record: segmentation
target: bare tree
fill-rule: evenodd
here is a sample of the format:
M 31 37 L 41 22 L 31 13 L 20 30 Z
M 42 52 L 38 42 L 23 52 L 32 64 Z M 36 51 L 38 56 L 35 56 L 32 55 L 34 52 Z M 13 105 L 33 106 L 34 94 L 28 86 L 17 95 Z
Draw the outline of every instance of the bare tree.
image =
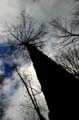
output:
M 72 74 L 74 74 L 72 75 L 79 79 L 79 47 L 77 46 L 73 46 L 75 45 L 72 46 L 67 48 L 63 51 L 61 51 L 58 55 L 57 53 L 56 59 L 57 63 L 62 65 L 66 70 Z
M 21 55 L 22 50 L 23 52 L 25 51 L 26 53 L 26 48 L 29 52 L 29 54 L 34 66 L 39 81 L 41 85 L 42 90 L 45 96 L 46 101 L 49 109 L 49 119 L 52 120 L 52 119 L 55 120 L 57 119 L 57 110 L 59 110 L 60 118 L 62 115 L 62 113 L 67 116 L 68 116 L 68 108 L 66 112 L 65 108 L 67 108 L 70 104 L 70 102 L 65 100 L 63 101 L 67 103 L 63 106 L 62 101 L 62 97 L 63 93 L 62 90 L 67 93 L 67 96 L 69 93 L 69 87 L 67 84 L 68 88 L 66 92 L 65 90 L 65 86 L 62 87 L 61 82 L 61 81 L 74 80 L 78 80 L 75 78 L 70 74 L 63 68 L 50 59 L 36 48 L 35 49 L 35 45 L 37 47 L 43 46 L 44 41 L 45 42 L 42 38 L 47 34 L 46 28 L 44 24 L 39 25 L 41 26 L 34 25 L 32 20 L 32 22 L 29 21 L 31 20 L 31 19 L 27 22 L 32 24 L 27 24 L 26 25 L 26 20 L 24 15 L 22 12 L 21 19 L 22 17 L 21 22 L 19 25 L 15 26 L 11 29 L 9 29 L 10 38 L 9 36 L 9 38 L 12 44 L 13 45 L 14 45 L 16 49 L 15 50 L 16 53 L 20 53 L 19 55 Z M 65 33 L 65 31 L 63 28 L 64 27 L 59 27 L 61 28 L 61 32 L 64 33 Z M 40 117 L 40 112 L 38 108 L 37 111 Z M 70 34 L 67 30 L 67 36 L 71 35 Z M 59 109 L 59 108 L 60 105 L 61 104 L 62 110 L 60 110 Z M 51 91 L 53 91 L 52 96 L 51 98 Z M 60 97 L 59 99 L 59 94 L 61 94 Z M 51 81 L 49 78 L 50 75 Z M 44 118 L 39 117 L 42 119 Z M 60 84 L 60 85 L 58 84 L 59 82 Z M 62 31 L 63 30 L 64 30 L 64 32 Z M 71 97 L 70 100 L 72 97 L 71 95 Z M 59 105 L 59 101 L 60 103 L 60 104 Z M 27 27 L 25 26 L 27 25 Z M 34 26 L 33 28 L 33 24 Z M 52 74 L 53 72 L 53 76 Z M 60 78 L 60 82 L 59 80 Z M 63 110 L 64 108 L 64 112 Z M 51 69 L 53 70 L 50 70 Z M 53 79 L 54 78 L 56 79 Z M 64 96 L 66 97 L 65 95 Z M 68 95 L 67 97 L 68 98 Z
M 79 33 L 75 31 L 75 33 L 73 27 L 72 28 L 71 23 L 68 23 L 67 19 L 57 18 L 54 19 L 52 19 L 51 23 L 50 23 L 53 28 L 53 30 L 55 30 L 55 32 L 53 34 L 53 36 L 57 38 L 58 40 L 57 45 L 58 45 L 64 48 L 65 47 L 66 47 L 71 44 L 74 43 L 78 43 L 79 37 Z
M 28 83 L 27 82 L 26 83 L 24 79 L 18 71 L 16 68 L 16 71 L 21 80 L 25 87 L 31 100 L 35 110 L 36 110 L 36 111 L 38 115 L 40 120 L 45 120 L 44 116 L 41 114 L 40 109 L 38 105 L 37 100 L 33 91 L 33 89 L 29 80 L 28 79 Z M 27 76 L 25 76 L 25 79 L 27 79 Z M 35 88 L 34 90 L 36 91 Z M 30 91 L 29 89 L 30 87 Z M 29 83 L 29 86 L 28 84 Z
M 8 27 L 8 36 L 7 40 L 8 38 L 8 42 L 11 46 L 11 44 L 15 46 L 16 49 L 14 50 L 18 53 L 17 51 L 21 51 L 20 52 L 27 49 L 27 44 L 31 44 L 37 47 L 42 48 L 44 46 L 45 42 L 45 40 L 43 39 L 47 33 L 46 25 L 44 23 L 40 23 L 36 22 L 34 18 L 28 15 L 28 16 L 25 15 L 25 11 L 22 11 L 21 15 L 19 19 L 20 19 L 19 24 L 15 25 L 11 26 L 13 27 Z
M 79 75 L 79 54 L 78 56 L 79 49 L 78 44 L 79 46 L 79 0 L 74 0 L 75 9 L 74 10 L 72 16 L 69 20 L 66 18 L 60 18 L 60 17 L 52 19 L 50 23 L 52 27 L 54 32 L 53 33 L 54 37 L 56 37 L 58 41 L 57 42 L 57 47 L 66 48 L 64 49 L 59 51 L 57 56 L 56 57 L 56 61 L 60 64 L 71 73 L 78 78 L 79 78 L 78 75 L 79 77 L 78 73 Z
M 77 43 L 78 45 L 79 41 L 78 43 L 79 39 L 79 0 L 74 0 L 75 5 L 74 12 L 72 9 L 73 13 L 70 17 L 71 18 L 57 17 L 52 19 L 50 23 L 51 27 L 52 25 L 53 31 L 53 36 L 57 38 L 58 42 L 57 40 L 57 45 L 64 47 L 69 45 L 73 43 Z

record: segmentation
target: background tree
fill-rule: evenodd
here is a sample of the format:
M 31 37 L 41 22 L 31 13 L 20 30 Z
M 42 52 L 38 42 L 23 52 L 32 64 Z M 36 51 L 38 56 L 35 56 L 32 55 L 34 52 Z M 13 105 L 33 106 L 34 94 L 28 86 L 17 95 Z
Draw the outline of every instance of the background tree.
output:
M 79 50 L 79 46 L 78 48 L 79 44 L 79 0 L 74 0 L 75 5 L 73 13 L 70 17 L 68 20 L 68 18 L 64 18 L 60 17 L 52 19 L 50 23 L 53 29 L 53 33 L 54 37 L 58 40 L 56 41 L 57 45 L 56 48 L 60 49 L 60 50 L 56 56 L 56 61 L 60 64 L 71 73 L 78 78 L 79 66 L 79 56 L 78 54 Z
M 75 11 L 74 11 L 73 15 L 70 16 L 70 18 L 61 18 L 63 17 L 53 18 L 50 23 L 50 24 L 53 29 L 53 33 L 52 33 L 56 40 L 58 41 L 56 41 L 57 45 L 56 43 L 56 48 L 59 50 L 57 55 L 56 58 L 57 62 L 60 64 L 74 76 L 79 79 L 79 0 L 75 0 L 76 6 L 78 7 L 75 7 Z M 64 99 L 69 98 L 66 100 L 70 101 L 70 105 L 72 102 L 71 108 L 67 103 L 68 107 L 68 111 L 66 108 L 66 114 L 65 118 L 68 114 L 67 113 L 70 108 L 69 114 L 70 118 L 66 118 L 69 119 L 71 119 L 73 115 L 74 119 L 78 119 L 75 117 L 78 116 L 79 111 L 77 110 L 77 106 L 79 106 L 78 102 L 78 98 L 77 98 L 79 91 L 78 89 L 79 85 L 75 84 L 75 81 L 73 86 L 73 82 L 69 83 L 69 81 L 65 88 L 66 92 L 63 92 L 63 93 L 66 97 L 66 95 L 68 96 Z M 71 100 L 71 97 L 70 99 L 69 92 L 71 96 L 73 96 Z M 69 88 L 71 89 L 68 89 L 68 86 L 69 84 Z M 63 105 L 67 102 L 65 100 L 65 103 Z M 68 91 L 68 92 L 67 94 L 67 89 Z M 63 100 L 63 95 L 62 98 Z M 75 101 L 74 99 L 75 97 Z M 73 111 L 71 110 L 73 109 Z M 76 113 L 74 112 L 76 111 Z M 74 93 L 76 94 L 73 94 Z M 73 105 L 73 108 L 72 107 Z M 75 108 L 75 111 L 74 110 Z
M 72 16 L 71 14 L 69 18 L 63 17 L 57 17 L 52 19 L 50 23 L 51 27 L 52 25 L 53 31 L 53 35 L 56 39 L 57 37 L 58 42 L 57 40 L 58 44 L 57 45 L 64 47 L 74 43 L 77 44 L 78 44 L 79 36 L 79 30 L 78 32 L 79 28 L 79 0 L 74 0 L 75 6 L 73 11 L 72 9 L 73 13 Z
M 38 116 L 40 120 L 45 120 L 45 119 L 41 113 L 40 109 L 38 105 L 37 100 L 33 91 L 34 90 L 38 92 L 39 93 L 37 90 L 33 89 L 31 84 L 30 80 L 28 80 L 28 84 L 25 80 L 29 79 L 28 78 L 28 76 L 24 75 L 26 77 L 23 78 L 20 73 L 19 73 L 17 69 L 16 70 L 16 71 L 21 80 L 25 87 L 27 91 L 33 105 L 35 110 L 36 111 Z M 29 89 L 30 87 L 30 91 Z
M 66 48 L 64 48 L 66 49 L 62 51 L 62 49 L 59 53 L 59 54 L 56 55 L 58 56 L 55 56 L 57 63 L 62 65 L 66 70 L 72 74 L 74 74 L 72 75 L 79 79 L 79 47 L 77 47 L 73 45 L 73 46 Z

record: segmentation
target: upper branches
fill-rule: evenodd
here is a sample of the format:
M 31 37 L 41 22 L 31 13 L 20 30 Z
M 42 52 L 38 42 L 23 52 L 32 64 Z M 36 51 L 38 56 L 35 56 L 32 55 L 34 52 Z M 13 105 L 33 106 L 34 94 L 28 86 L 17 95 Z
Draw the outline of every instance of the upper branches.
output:
M 72 46 L 66 49 L 65 50 L 65 51 L 60 52 L 56 57 L 56 61 L 64 67 L 68 72 L 72 73 L 75 77 L 79 79 L 79 47 L 75 46 Z
M 25 16 L 25 12 L 22 12 L 20 18 L 20 23 L 18 25 L 14 25 L 12 28 L 8 28 L 8 30 L 10 37 L 9 39 L 11 39 L 9 40 L 14 42 L 12 43 L 17 43 L 19 45 L 23 46 L 28 43 L 31 44 L 35 45 L 36 46 L 41 47 L 42 46 L 44 41 L 42 39 L 47 33 L 46 27 L 44 23 L 42 23 L 38 25 L 38 22 L 37 24 L 33 17 L 29 16 Z
M 40 23 L 36 22 L 34 18 L 28 15 L 29 16 L 26 16 L 24 11 L 23 11 L 20 16 L 19 21 L 17 25 L 13 25 L 12 27 L 8 27 L 8 39 L 7 37 L 8 41 L 8 44 L 12 45 L 14 47 L 11 47 L 14 52 L 13 52 L 16 56 L 16 54 L 20 56 L 23 55 L 24 58 L 25 56 L 28 60 L 29 56 L 27 50 L 26 52 L 27 46 L 27 44 L 31 44 L 35 46 L 40 48 L 44 47 L 44 43 L 45 43 L 44 37 L 47 35 L 47 31 L 46 26 L 44 23 Z
M 60 43 L 58 44 L 65 46 L 66 46 L 73 43 L 78 41 L 79 39 L 79 32 L 74 31 L 72 25 L 71 27 L 71 23 L 67 23 L 70 22 L 65 19 L 64 20 L 59 18 L 55 18 L 57 19 L 52 19 L 52 21 L 50 23 L 53 29 L 54 31 L 55 29 L 54 36 L 57 38 L 62 40 L 58 42 Z

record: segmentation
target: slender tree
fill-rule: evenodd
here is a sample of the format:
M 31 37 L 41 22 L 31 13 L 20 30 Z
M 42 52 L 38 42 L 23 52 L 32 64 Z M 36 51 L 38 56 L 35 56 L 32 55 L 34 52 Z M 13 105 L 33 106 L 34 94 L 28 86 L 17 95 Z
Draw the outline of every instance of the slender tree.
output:
M 45 119 L 42 114 L 41 115 L 40 109 L 37 102 L 35 95 L 33 91 L 33 89 L 29 80 L 28 83 L 29 81 L 29 86 L 28 85 L 25 81 L 24 79 L 18 71 L 16 68 L 16 71 L 21 80 L 25 87 L 31 100 L 34 107 L 38 115 L 40 120 L 45 120 Z M 29 88 L 30 86 L 31 91 L 31 93 L 29 89 Z M 27 78 L 26 77 L 26 79 L 27 79 Z

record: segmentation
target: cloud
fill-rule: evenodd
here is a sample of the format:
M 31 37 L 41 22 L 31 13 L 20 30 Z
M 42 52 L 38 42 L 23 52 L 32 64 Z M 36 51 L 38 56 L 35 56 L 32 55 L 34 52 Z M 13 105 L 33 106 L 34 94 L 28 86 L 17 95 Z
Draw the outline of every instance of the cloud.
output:
M 12 120 L 22 120 L 25 118 L 23 117 L 30 118 L 30 120 L 32 120 L 30 113 L 31 111 L 33 111 L 31 112 L 35 111 L 30 108 L 33 107 L 29 97 L 25 88 L 21 81 L 17 75 L 15 71 L 14 73 L 14 79 L 16 79 L 16 80 L 12 82 L 7 80 L 5 81 L 5 85 L 4 90 L 7 91 L 8 89 L 9 93 L 8 91 L 9 99 L 9 105 L 7 111 L 5 111 L 5 116 L 4 114 L 3 120 L 11 119 Z M 24 71 L 25 74 L 29 74 L 32 78 L 33 77 L 32 81 L 31 82 L 33 86 L 33 88 L 37 90 L 38 92 L 40 89 L 40 83 L 39 85 L 38 81 L 36 77 L 36 74 L 32 65 L 31 63 L 31 66 L 26 65 L 20 68 L 21 75 Z M 41 108 L 41 110 L 46 117 L 47 117 L 48 110 L 45 101 L 43 94 L 42 93 L 39 95 L 37 95 L 37 99 L 39 104 Z M 15 92 L 14 90 L 14 95 L 13 93 L 12 95 L 11 90 L 12 92 L 15 87 L 17 81 L 18 82 L 20 86 Z M 10 94 L 10 92 L 11 93 L 11 97 Z M 32 113 L 34 114 L 36 112 Z M 27 71 L 26 69 L 27 67 Z M 11 114 L 12 113 L 14 114 Z
M 22 120 L 22 118 L 20 114 L 21 114 L 20 111 L 20 106 L 19 108 L 20 102 L 23 102 L 24 100 L 24 93 L 25 93 L 23 88 L 21 86 L 17 92 L 16 90 L 16 93 L 11 97 L 10 98 L 9 105 L 7 111 L 5 113 L 5 117 L 4 115 L 3 120 L 6 120 L 10 118 L 11 120 L 15 120 L 13 119 L 18 120 Z M 22 94 L 21 95 L 21 93 L 22 93 Z
M 45 15 L 49 17 L 60 16 L 66 16 L 70 15 L 73 7 L 73 0 L 40 0 L 39 4 L 37 5 L 39 6 L 41 10 L 44 14 Z
M 19 2 L 22 4 L 20 5 L 22 9 L 26 9 L 27 12 L 34 15 L 35 16 L 40 18 L 41 17 L 46 19 L 46 17 L 49 18 L 49 17 L 58 16 L 69 16 L 71 14 L 73 6 L 73 0 L 36 0 L 36 2 L 33 2 L 33 0 L 24 0 Z
M 16 24 L 16 18 L 18 15 L 20 11 L 19 7 L 18 0 L 0 0 L 0 44 L 3 40 L 3 36 L 6 36 L 6 32 L 5 34 L 7 23 L 10 27 L 10 25 L 15 24 Z
M 16 19 L 16 18 L 19 14 L 21 11 L 21 10 L 25 9 L 27 13 L 28 13 L 34 16 L 38 19 L 46 19 L 50 18 L 54 16 L 62 16 L 60 15 L 65 16 L 70 15 L 71 12 L 73 7 L 73 3 L 72 1 L 74 0 L 36 0 L 36 2 L 33 2 L 33 0 L 12 0 L 14 1 L 10 0 L 0 0 L 0 33 L 1 35 L 1 31 L 3 35 L 3 32 L 2 31 L 4 31 L 6 25 L 4 24 L 9 23 L 9 25 L 13 24 L 13 23 L 15 24 L 17 20 Z

